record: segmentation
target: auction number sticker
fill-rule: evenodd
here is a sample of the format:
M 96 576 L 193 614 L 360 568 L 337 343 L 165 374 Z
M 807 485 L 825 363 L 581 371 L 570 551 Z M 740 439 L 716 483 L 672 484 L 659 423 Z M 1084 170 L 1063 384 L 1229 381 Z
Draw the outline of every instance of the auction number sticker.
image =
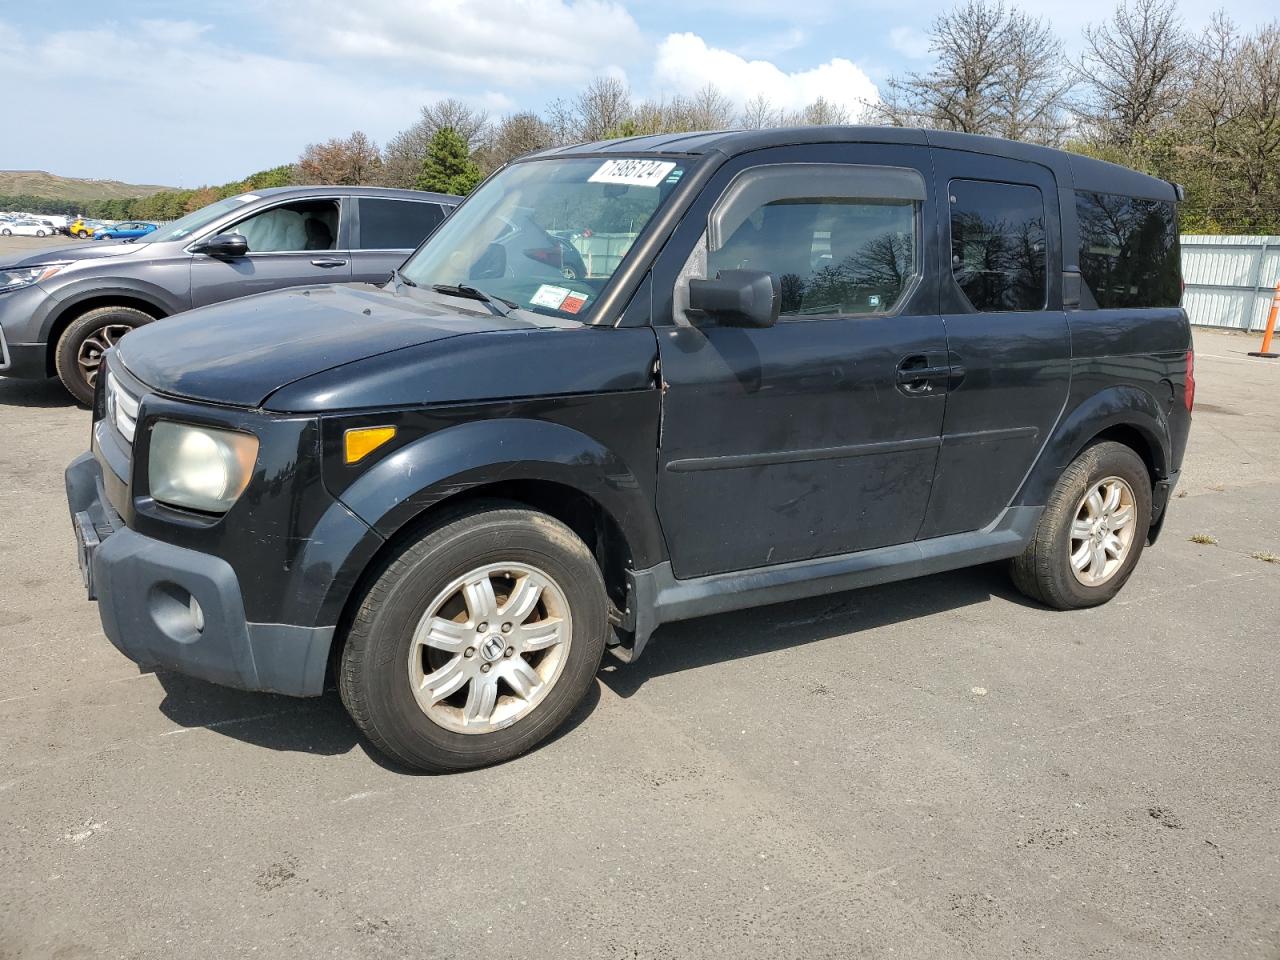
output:
M 665 179 L 676 166 L 676 162 L 642 159 L 606 160 L 589 178 L 589 182 L 647 187 L 655 187 Z
M 557 285 L 542 284 L 531 298 L 531 304 L 574 314 L 579 313 L 591 295 L 571 290 Z

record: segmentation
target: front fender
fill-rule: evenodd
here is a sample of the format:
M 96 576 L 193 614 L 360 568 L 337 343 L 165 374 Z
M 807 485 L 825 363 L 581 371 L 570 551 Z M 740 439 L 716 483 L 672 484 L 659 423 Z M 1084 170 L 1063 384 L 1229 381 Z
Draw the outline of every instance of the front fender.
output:
M 106 279 L 85 277 L 53 290 L 43 304 L 39 316 L 32 318 L 38 326 L 41 342 L 47 342 L 54 327 L 65 314 L 83 303 L 116 297 L 147 303 L 159 315 L 168 316 L 190 308 L 189 284 L 184 287 L 184 296 L 178 296 L 161 286 L 145 281 L 126 278 L 112 278 Z
M 619 525 L 637 566 L 643 568 L 665 559 L 665 550 L 655 514 L 652 475 L 656 438 L 639 429 L 631 461 L 648 466 L 649 474 L 591 436 L 562 423 L 514 416 L 458 423 L 416 439 L 385 457 L 337 494 L 340 500 L 381 537 L 389 537 L 424 511 L 450 497 L 486 484 L 524 480 L 545 481 L 569 487 L 596 502 Z M 656 391 L 640 391 L 597 400 L 615 409 L 619 423 L 637 422 L 618 408 L 632 403 L 646 407 L 657 403 Z M 656 425 L 656 411 L 639 419 Z M 647 447 L 648 459 L 639 459 Z
M 1043 505 L 1062 472 L 1095 436 L 1110 428 L 1125 427 L 1135 429 L 1148 444 L 1157 478 L 1167 477 L 1170 469 L 1170 435 L 1167 413 L 1151 393 L 1136 386 L 1121 384 L 1098 391 L 1079 403 L 1061 419 L 1014 500 L 1013 505 Z

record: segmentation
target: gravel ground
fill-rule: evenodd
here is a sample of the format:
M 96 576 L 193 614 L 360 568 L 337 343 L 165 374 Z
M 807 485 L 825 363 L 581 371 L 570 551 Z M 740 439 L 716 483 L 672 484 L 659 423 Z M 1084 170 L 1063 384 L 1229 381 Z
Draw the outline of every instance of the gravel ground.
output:
M 998 566 L 664 627 L 638 666 L 609 666 L 564 733 L 531 755 L 499 768 L 445 777 L 412 776 L 386 766 L 362 745 L 334 695 L 309 701 L 240 693 L 167 674 L 142 674 L 107 643 L 80 585 L 62 491 L 62 467 L 87 446 L 88 418 L 53 385 L 0 381 L 0 864 L 0 957 L 517 957 L 522 958 L 843 957 L 1280 958 L 1280 685 L 1277 680 L 1280 568 L 1253 555 L 1280 552 L 1280 435 L 1276 419 L 1280 364 L 1245 358 L 1257 339 L 1199 332 L 1199 405 L 1182 483 L 1163 536 L 1115 603 L 1087 612 L 1040 610 L 1015 594 Z

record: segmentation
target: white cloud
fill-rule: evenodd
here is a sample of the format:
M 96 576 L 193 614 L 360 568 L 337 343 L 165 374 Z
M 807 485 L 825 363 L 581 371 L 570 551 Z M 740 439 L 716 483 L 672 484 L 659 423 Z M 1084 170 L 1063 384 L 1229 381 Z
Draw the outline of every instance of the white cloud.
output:
M 203 25 L 185 21 L 148 21 L 127 25 L 26 36 L 0 21 L 0 89 L 24 94 L 7 98 L 5 127 L 39 134 L 6 139 L 3 167 L 48 169 L 65 175 L 109 178 L 183 186 L 223 182 L 296 159 L 306 144 L 361 129 L 381 143 L 413 121 L 420 104 L 449 95 L 450 91 L 372 77 L 355 70 L 337 74 L 330 65 L 248 52 L 238 46 L 217 44 Z M 480 92 L 466 99 L 492 111 L 511 109 L 515 102 L 499 91 Z M 140 65 L 130 70 L 108 69 L 108 62 Z
M 930 56 L 930 39 L 923 31 L 911 26 L 898 26 L 889 31 L 889 43 L 892 48 L 908 58 L 915 59 L 922 59 Z
M 479 78 L 492 85 L 571 84 L 613 70 L 644 52 L 639 26 L 621 3 L 610 0 L 487 0 L 484 4 L 446 0 L 361 0 L 309 0 L 304 5 L 290 0 L 273 0 L 278 15 L 306 50 L 323 49 L 326 57 L 348 57 L 415 69 L 422 75 Z
M 866 104 L 879 100 L 876 86 L 862 69 L 847 59 L 835 58 L 809 69 L 787 73 L 768 60 L 748 60 L 730 51 L 708 46 L 702 38 L 692 33 L 669 34 L 658 48 L 654 71 L 655 82 L 659 88 L 690 94 L 711 83 L 740 104 L 762 93 L 778 108 L 800 109 L 822 96 L 828 101 L 846 106 L 854 119 L 862 114 Z

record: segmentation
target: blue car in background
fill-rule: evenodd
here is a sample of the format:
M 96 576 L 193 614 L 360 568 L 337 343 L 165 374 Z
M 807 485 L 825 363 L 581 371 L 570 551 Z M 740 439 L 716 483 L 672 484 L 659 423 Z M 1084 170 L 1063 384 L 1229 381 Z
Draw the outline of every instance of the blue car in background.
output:
M 157 229 L 157 224 L 146 222 L 133 221 L 135 222 L 123 222 L 110 226 L 102 227 L 95 230 L 93 236 L 93 240 L 114 239 L 134 239 L 147 235 Z

